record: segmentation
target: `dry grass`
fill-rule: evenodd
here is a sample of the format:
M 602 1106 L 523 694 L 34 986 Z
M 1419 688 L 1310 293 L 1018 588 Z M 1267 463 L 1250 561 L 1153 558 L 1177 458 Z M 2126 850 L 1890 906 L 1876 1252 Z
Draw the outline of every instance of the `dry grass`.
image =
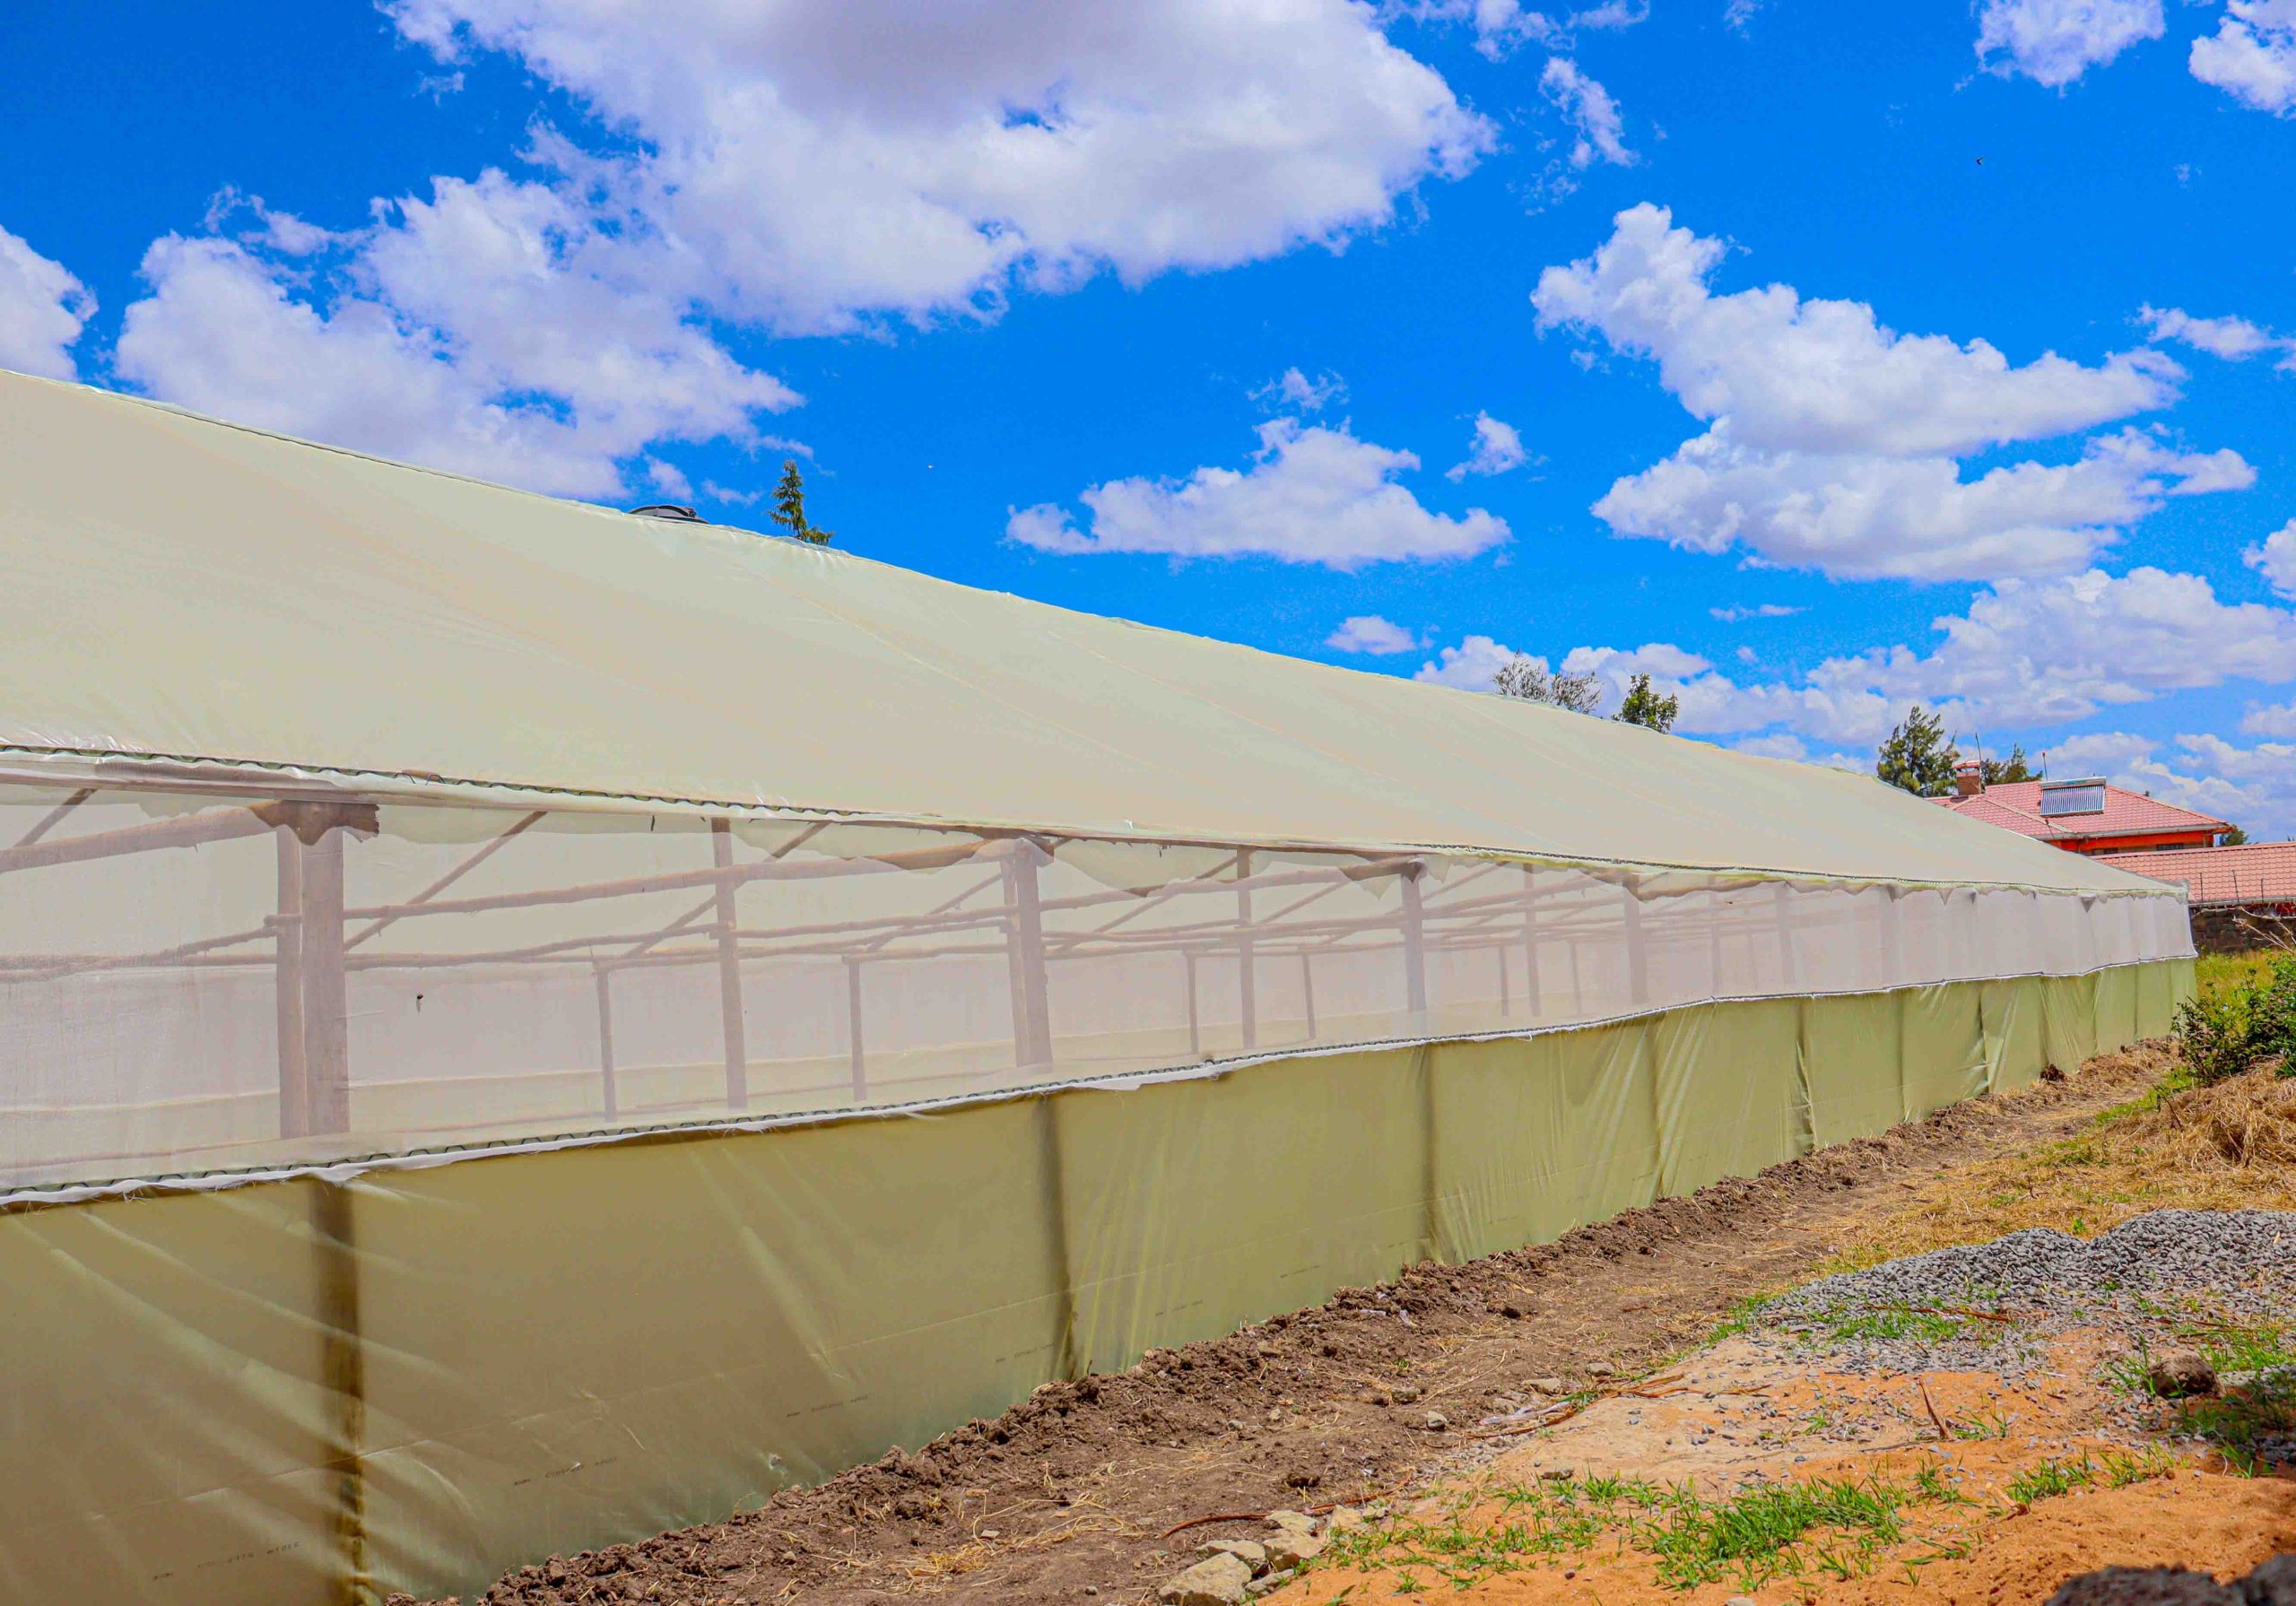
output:
M 2196 994 L 2205 1002 L 2240 987 L 2260 985 L 2270 979 L 2272 959 L 2285 956 L 2278 950 L 2256 950 L 2240 952 L 2200 955 L 2196 963 Z
M 2033 1151 L 1947 1170 L 1923 1185 L 1903 1206 L 1865 1223 L 1826 1269 L 1856 1269 L 1940 1247 L 1987 1242 L 2023 1228 L 2046 1227 L 2083 1237 L 2099 1234 L 2135 1215 L 2161 1208 L 2296 1210 L 2296 1084 L 2267 1065 L 2211 1088 L 2174 1090 L 2176 1064 L 2167 1054 L 2156 1052 L 2161 1085 L 2152 1094 L 2101 1114 L 2088 1132 Z

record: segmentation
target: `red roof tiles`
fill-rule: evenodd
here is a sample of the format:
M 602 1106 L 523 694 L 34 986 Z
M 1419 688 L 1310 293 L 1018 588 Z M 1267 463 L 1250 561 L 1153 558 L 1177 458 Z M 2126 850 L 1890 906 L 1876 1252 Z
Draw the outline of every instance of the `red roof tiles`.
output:
M 1958 813 L 2040 839 L 2067 843 L 2089 838 L 2135 836 L 2177 832 L 2217 832 L 2228 829 L 2228 822 L 2115 786 L 2105 786 L 2105 808 L 2100 812 L 2043 817 L 2039 811 L 2042 781 L 1997 783 L 1970 797 L 1950 796 L 1935 800 Z
M 2186 885 L 2191 904 L 2296 903 L 2296 842 L 2275 842 L 2207 848 L 2100 855 L 2097 861 L 2159 881 Z

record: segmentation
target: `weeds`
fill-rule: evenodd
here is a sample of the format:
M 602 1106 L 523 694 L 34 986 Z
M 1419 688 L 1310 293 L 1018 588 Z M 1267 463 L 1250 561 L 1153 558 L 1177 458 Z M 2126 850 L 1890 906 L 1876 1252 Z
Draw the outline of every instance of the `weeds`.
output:
M 2027 1505 L 2089 1486 L 2095 1481 L 2096 1469 L 2092 1458 L 2084 1453 L 2078 1461 L 2045 1461 L 2013 1478 L 2007 1486 L 2008 1497 L 2018 1505 Z
M 1543 1558 L 1583 1553 L 1611 1537 L 1653 1558 L 1660 1582 L 1678 1590 L 1729 1578 L 1746 1590 L 1815 1567 L 1846 1579 L 1871 1572 L 1884 1550 L 1908 1538 L 1901 1513 L 1909 1505 L 1967 1505 L 1967 1497 L 1933 1467 L 1905 1485 L 1875 1478 L 1766 1484 L 1724 1499 L 1707 1499 L 1688 1484 L 1669 1490 L 1639 1480 L 1598 1477 L 1485 1490 L 1438 1522 L 1404 1522 L 1349 1532 L 1333 1541 L 1315 1565 L 1394 1570 L 1422 1590 L 1422 1572 L 1438 1574 L 1460 1589 Z M 1499 1508 L 1497 1522 L 1470 1523 L 1471 1506 Z
M 2179 1007 L 2173 1029 L 2193 1084 L 2208 1088 L 2239 1075 L 2265 1058 L 2282 1055 L 2283 1074 L 2290 1074 L 2289 1057 L 2296 1046 L 2296 955 L 2274 956 L 2263 980 L 2239 981 L 2208 991 Z
M 2118 1489 L 2170 1475 L 2179 1464 L 2177 1456 L 2164 1445 L 2152 1445 L 2135 1453 L 2107 1452 L 2100 1458 L 2107 1488 Z
M 2266 1370 L 2251 1383 L 2217 1397 L 2184 1402 L 2172 1431 L 2205 1441 L 2218 1450 L 2234 1469 L 2245 1476 L 2258 1476 L 2286 1459 L 2296 1447 L 2296 1370 Z

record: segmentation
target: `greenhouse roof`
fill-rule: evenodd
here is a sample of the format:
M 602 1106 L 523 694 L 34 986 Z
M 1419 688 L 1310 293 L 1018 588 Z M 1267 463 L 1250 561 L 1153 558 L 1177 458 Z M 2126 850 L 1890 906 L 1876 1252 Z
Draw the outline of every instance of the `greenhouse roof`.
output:
M 564 796 L 820 812 L 865 819 L 1190 841 L 1424 848 L 1868 879 L 2125 891 L 2158 889 L 2112 869 L 1967 820 L 1866 777 L 1743 753 L 1549 708 L 1313 663 L 961 586 L 837 550 L 567 502 L 293 440 L 96 389 L 0 373 L 0 753 L 19 769 L 120 757 L 190 767 L 282 768 L 427 791 L 510 786 Z

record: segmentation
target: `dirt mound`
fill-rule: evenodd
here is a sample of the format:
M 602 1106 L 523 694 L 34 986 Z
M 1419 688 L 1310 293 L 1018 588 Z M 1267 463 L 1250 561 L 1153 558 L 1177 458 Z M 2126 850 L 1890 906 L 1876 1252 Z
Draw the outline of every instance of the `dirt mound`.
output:
M 2170 1096 L 2128 1124 L 2130 1140 L 2153 1148 L 2162 1159 L 2178 1166 L 2213 1170 L 2296 1167 L 2296 1076 L 2283 1075 L 2276 1066 L 2253 1071 L 2213 1087 L 2190 1089 Z

